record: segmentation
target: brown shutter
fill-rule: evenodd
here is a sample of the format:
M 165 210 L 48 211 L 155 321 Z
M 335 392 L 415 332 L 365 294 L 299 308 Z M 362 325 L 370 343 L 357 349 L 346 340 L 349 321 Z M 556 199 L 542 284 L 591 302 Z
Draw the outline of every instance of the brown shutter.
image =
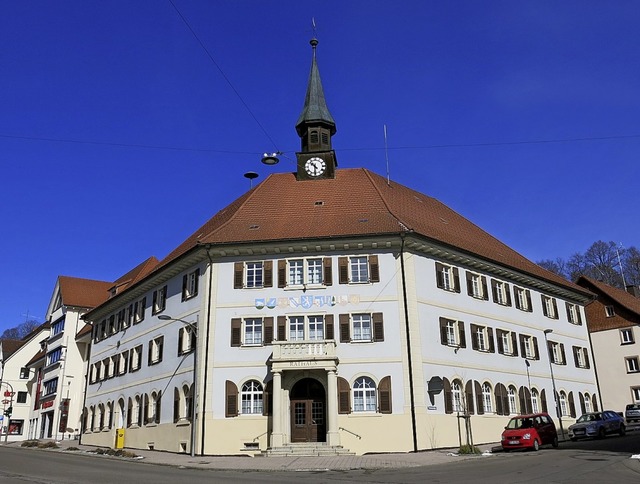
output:
M 273 261 L 269 260 L 263 263 L 264 271 L 263 276 L 264 278 L 263 283 L 263 287 L 268 288 L 273 287 Z
M 324 319 L 325 323 L 325 339 L 329 340 L 333 340 L 334 338 L 334 316 L 331 314 L 327 314 Z
M 237 347 L 241 346 L 241 332 L 242 320 L 239 318 L 231 318 L 231 347 Z
M 447 378 L 443 378 L 444 394 L 444 401 L 445 413 L 449 414 L 453 413 L 452 392 L 450 383 Z
M 528 312 L 533 312 L 533 309 L 532 304 L 530 291 L 528 289 L 526 290 L 525 290 L 527 301 L 527 308 Z
M 586 412 L 585 399 L 582 393 L 578 393 L 579 397 L 579 402 L 581 410 L 581 414 L 587 413 Z
M 573 322 L 572 320 L 571 313 L 571 309 L 570 311 L 571 305 L 567 302 L 565 302 L 565 307 L 566 311 L 567 319 L 569 322 Z
M 459 293 L 461 292 L 460 283 L 459 270 L 457 267 L 453 267 L 453 282 L 454 288 L 453 288 L 455 292 Z
M 264 387 L 263 396 L 263 416 L 272 415 L 272 403 L 273 383 L 271 379 Z
M 338 414 L 347 414 L 351 413 L 350 400 L 350 387 L 348 381 L 341 377 L 337 377 L 338 395 Z
M 325 257 L 323 260 L 323 278 L 324 278 L 323 282 L 325 286 L 331 286 L 332 284 L 332 258 L 330 257 Z
M 539 349 L 538 348 L 537 337 L 534 337 L 532 338 L 535 356 L 535 359 L 538 360 L 540 359 Z
M 180 356 L 182 354 L 183 350 L 183 344 L 184 330 L 182 327 L 179 331 L 178 342 L 178 356 Z
M 575 402 L 574 403 L 573 391 L 570 391 L 568 396 L 570 415 L 572 418 L 576 418 Z
M 518 393 L 520 408 L 520 413 L 523 414 L 530 413 L 527 409 L 525 396 L 524 391 L 524 387 L 520 387 Z
M 478 342 L 478 338 L 477 331 L 478 327 L 476 325 L 472 324 L 470 326 L 471 335 L 472 347 L 473 350 L 478 350 L 479 347 Z
M 148 413 L 149 407 L 149 398 L 148 394 L 144 394 L 143 403 L 143 422 L 145 425 L 150 422 L 149 421 L 149 411 Z
M 491 287 L 493 299 L 494 304 L 496 301 L 497 303 L 497 281 L 493 279 L 491 279 Z
M 388 414 L 392 413 L 391 383 L 391 376 L 386 376 L 380 381 L 378 391 L 379 389 L 379 409 L 380 413 L 384 414 Z
M 447 335 L 446 327 L 447 325 L 447 321 L 444 317 L 440 317 L 440 328 L 441 344 L 446 346 L 447 344 L 448 346 Z
M 465 333 L 464 322 L 462 321 L 458 321 L 459 342 L 459 346 L 462 348 L 466 348 L 466 338 Z
M 465 271 L 466 275 L 467 292 L 469 296 L 473 296 L 473 290 L 472 275 L 469 271 Z
M 374 283 L 380 281 L 378 258 L 377 254 L 369 256 L 370 282 Z
M 174 389 L 174 395 L 173 416 L 173 422 L 176 423 L 180 418 L 180 400 L 179 391 L 176 387 L 176 389 Z
M 158 291 L 154 291 L 153 293 L 152 300 L 152 314 L 155 314 L 156 312 Z M 110 323 L 112 322 L 111 320 Z M 113 319 L 113 316 L 112 317 Z
M 286 260 L 278 260 L 278 288 L 282 288 L 286 287 Z
M 237 386 L 231 381 L 227 380 L 225 386 L 225 400 L 226 404 L 225 411 L 225 417 L 236 417 L 238 414 L 238 410 L 237 406 L 238 402 L 238 393 Z
M 339 314 L 340 336 L 340 342 L 347 343 L 351 341 L 350 334 L 350 318 L 348 314 Z
M 546 413 L 548 411 L 546 397 L 546 393 L 544 389 L 541 390 L 540 397 L 541 401 L 542 411 Z
M 585 368 L 589 369 L 590 367 L 590 362 L 588 352 L 588 350 L 586 349 L 583 350 L 584 352 Z
M 348 284 L 349 282 L 348 259 L 348 257 L 338 257 L 339 279 L 339 284 Z
M 511 332 L 511 336 L 513 352 L 513 356 L 518 356 L 518 346 L 517 335 L 515 332 Z
M 552 302 L 554 310 L 554 318 L 557 319 L 558 319 L 558 312 L 556 300 L 555 298 L 552 298 Z
M 579 348 L 575 346 L 573 346 L 572 349 L 574 360 L 574 366 L 577 368 L 579 368 L 578 352 Z
M 436 277 L 437 287 L 443 289 L 444 287 L 444 280 L 443 273 L 444 267 L 441 263 L 437 262 L 435 264 L 436 273 Z
M 148 365 L 150 366 L 152 363 L 152 341 L 150 341 L 148 347 Z
M 593 394 L 592 397 L 592 405 L 593 411 L 598 411 L 598 402 L 595 394 Z
M 503 407 L 503 401 L 504 403 L 503 397 L 505 392 L 502 384 L 498 383 L 495 387 L 494 392 L 496 408 L 496 415 L 505 415 Z M 508 416 L 508 408 L 506 413 Z
M 512 302 L 510 285 L 507 283 L 505 283 L 504 286 L 506 298 L 506 305 L 508 306 L 512 306 Z
M 582 319 L 581 315 L 580 306 L 576 305 L 577 321 L 578 325 L 582 325 Z
M 161 337 L 158 344 L 159 345 L 158 354 L 158 361 L 162 361 L 163 357 L 163 351 L 164 341 L 164 337 Z
M 243 287 L 243 279 L 244 271 L 243 273 L 244 266 L 243 262 L 238 262 L 234 263 L 234 289 L 242 289 Z
M 485 300 L 489 300 L 489 293 L 487 285 L 486 277 L 485 276 L 481 276 L 482 285 L 483 291 L 483 299 Z
M 272 344 L 274 337 L 274 317 L 265 317 L 264 320 L 263 344 L 267 345 Z
M 469 415 L 475 413 L 474 405 L 473 384 L 473 380 L 468 380 L 465 386 L 465 391 L 466 409 Z
M 157 395 L 155 405 L 155 412 L 154 410 L 155 416 L 155 423 L 158 424 L 160 423 L 160 418 L 162 393 L 160 391 Z
M 565 365 L 567 364 L 566 359 L 565 353 L 564 344 L 561 343 L 560 345 L 560 349 L 562 361 L 561 364 Z
M 488 348 L 489 352 L 494 353 L 495 353 L 494 335 L 493 330 L 491 327 L 487 328 Z
M 497 343 L 498 353 L 500 354 L 504 354 L 505 352 L 503 343 L 502 338 L 502 336 L 505 332 L 502 330 L 498 329 L 496 332 L 497 338 Z
M 186 299 L 187 281 L 187 277 L 186 273 L 183 277 L 182 288 L 182 301 L 185 301 Z
M 482 395 L 482 388 L 479 382 L 478 381 L 474 381 L 474 386 L 476 397 L 477 414 L 479 415 L 483 415 L 484 413 L 484 403 Z
M 384 341 L 384 330 L 383 317 L 383 313 L 373 313 L 372 315 L 373 325 L 373 329 L 374 341 Z
M 543 310 L 543 315 L 548 317 L 549 316 L 547 311 L 547 307 L 545 303 L 545 296 L 543 295 L 541 295 L 542 308 Z
M 277 319 L 277 340 L 280 341 L 286 341 L 286 316 L 278 316 Z

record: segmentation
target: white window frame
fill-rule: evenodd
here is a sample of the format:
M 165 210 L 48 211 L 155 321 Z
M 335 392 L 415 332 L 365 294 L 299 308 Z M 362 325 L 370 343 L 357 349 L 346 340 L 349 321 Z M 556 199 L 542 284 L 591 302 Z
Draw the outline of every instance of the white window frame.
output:
M 152 314 L 156 314 L 162 312 L 166 307 L 167 291 L 167 287 L 166 285 L 161 288 L 154 291 L 153 302 L 153 307 Z
M 299 258 L 287 260 L 287 287 L 320 287 L 324 286 L 324 259 L 321 257 L 315 257 L 311 258 Z
M 129 350 L 124 350 L 119 356 L 117 374 L 119 375 L 123 375 L 126 373 L 127 367 L 127 362 L 129 358 Z
M 476 339 L 479 352 L 480 351 L 488 352 L 490 347 L 489 344 L 489 338 L 487 328 L 486 326 L 476 326 Z
M 554 298 L 550 296 L 544 295 L 542 295 L 542 300 L 545 307 L 545 315 L 551 319 L 556 319 L 559 317 L 558 316 L 555 309 L 555 305 L 553 304 Z
M 146 297 L 141 299 L 136 302 L 133 309 L 134 313 L 133 322 L 135 324 L 140 322 L 144 320 L 145 315 L 146 303 Z
M 588 393 L 585 393 L 584 396 L 584 401 L 585 413 L 590 413 L 591 411 L 591 398 Z
M 633 328 L 623 328 L 619 330 L 620 334 L 621 344 L 625 345 L 627 344 L 631 344 L 635 343 L 633 332 Z
M 51 379 L 44 382 L 43 381 L 41 396 L 44 397 L 56 394 L 57 393 L 58 385 L 58 377 L 55 377 Z
M 508 401 L 509 409 L 509 413 L 512 414 L 516 414 L 518 413 L 517 406 L 517 393 L 516 389 L 512 386 L 509 386 L 507 390 Z
M 131 350 L 131 356 L 130 371 L 134 371 L 139 370 L 142 366 L 142 351 L 143 347 L 142 345 L 138 345 Z
M 63 332 L 64 331 L 65 323 L 65 318 L 63 317 L 51 325 L 51 333 L 50 338 L 52 338 L 57 335 Z
M 576 354 L 577 362 L 579 368 L 586 368 L 586 362 L 585 353 L 586 349 L 584 348 L 577 348 Z
M 264 327 L 262 318 L 245 318 L 243 321 L 243 345 L 248 346 L 259 346 L 263 344 L 263 339 Z
M 368 256 L 350 256 L 349 259 L 349 284 L 365 284 L 370 282 L 370 275 L 369 260 Z
M 635 373 L 640 372 L 640 363 L 639 358 L 640 357 L 636 356 L 625 357 L 625 362 L 627 373 Z
M 605 310 L 605 314 L 607 318 L 610 318 L 615 316 L 615 310 L 613 305 L 608 305 L 604 307 Z
M 154 365 L 160 363 L 162 360 L 162 353 L 160 349 L 164 344 L 164 336 L 158 336 L 150 341 L 149 343 L 151 346 L 151 359 L 150 364 Z
M 442 289 L 449 291 L 454 291 L 455 287 L 455 283 L 453 271 L 453 267 L 442 263 L 440 268 L 442 275 L 442 285 L 443 283 Z
M 302 315 L 288 315 L 287 324 L 288 341 L 321 341 L 325 339 L 326 332 L 325 319 L 324 315 L 320 314 Z
M 484 294 L 482 280 L 482 275 L 474 273 L 470 273 L 471 281 L 472 293 L 472 297 L 479 299 L 483 299 L 485 295 Z
M 534 388 L 534 389 L 531 390 L 532 413 L 539 413 L 540 409 L 539 404 L 539 395 L 538 390 Z
M 563 363 L 562 358 L 562 354 L 560 348 L 560 343 L 554 342 L 550 342 L 552 347 L 552 362 L 556 364 L 561 364 Z
M 634 403 L 640 403 L 640 386 L 638 387 L 631 387 L 632 399 L 633 397 Z
M 513 355 L 514 353 L 513 349 L 512 332 L 500 330 L 500 337 L 502 341 L 503 353 L 506 355 Z
M 495 280 L 496 298 L 496 303 L 502 305 L 508 305 L 508 300 L 506 294 L 506 283 L 502 281 Z
M 184 288 L 183 301 L 185 301 L 194 297 L 197 296 L 198 290 L 198 285 L 199 269 L 186 273 L 186 278 L 187 276 L 186 284 Z
M 351 315 L 351 342 L 373 342 L 373 326 L 372 315 L 369 313 L 355 313 Z
M 55 349 L 51 351 L 47 354 L 46 361 L 46 366 L 48 366 L 56 363 L 61 360 L 62 360 L 62 352 L 63 348 L 64 347 L 60 346 Z
M 241 414 L 246 415 L 261 415 L 263 412 L 263 387 L 261 383 L 256 380 L 249 380 L 242 385 L 241 392 Z
M 264 261 L 253 261 L 251 262 L 244 262 L 244 274 L 245 288 L 253 289 L 254 288 L 264 288 Z
M 567 397 L 566 393 L 562 390 L 559 393 L 559 402 L 561 414 L 563 416 L 569 416 L 569 411 Z
M 362 376 L 355 380 L 352 386 L 352 390 L 353 412 L 362 413 L 366 412 L 373 413 L 377 412 L 377 390 L 375 382 L 370 377 Z
M 574 324 L 576 325 L 580 323 L 579 311 L 579 307 L 575 304 L 570 303 L 566 303 L 568 308 L 568 319 L 569 323 Z
M 489 383 L 485 382 L 482 387 L 482 398 L 484 409 L 485 414 L 489 413 L 493 413 L 493 404 L 492 399 L 493 391 L 491 386 Z
M 514 285 L 514 293 L 516 304 L 516 308 L 523 311 L 530 311 L 527 295 L 529 291 L 528 289 L 522 288 Z
M 535 352 L 533 342 L 533 337 L 529 335 L 523 335 L 523 339 L 525 351 L 525 358 L 530 359 L 534 359 L 535 357 Z
M 462 388 L 462 383 L 458 380 L 454 380 L 451 384 L 451 390 L 452 406 L 453 412 L 463 412 L 464 408 L 462 396 L 463 391 Z

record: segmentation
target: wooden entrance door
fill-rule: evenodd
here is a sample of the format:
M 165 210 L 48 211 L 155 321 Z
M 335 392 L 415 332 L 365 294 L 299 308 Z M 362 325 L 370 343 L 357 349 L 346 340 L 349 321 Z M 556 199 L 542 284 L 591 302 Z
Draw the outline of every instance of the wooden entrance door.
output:
M 290 394 L 291 412 L 291 442 L 322 442 L 326 441 L 325 406 L 325 394 L 324 389 L 318 381 L 313 379 L 308 378 L 300 381 L 294 386 Z

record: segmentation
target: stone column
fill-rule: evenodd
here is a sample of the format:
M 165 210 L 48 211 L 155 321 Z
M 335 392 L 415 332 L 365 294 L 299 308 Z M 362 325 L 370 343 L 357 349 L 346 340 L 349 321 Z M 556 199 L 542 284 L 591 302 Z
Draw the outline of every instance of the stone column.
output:
M 273 371 L 273 404 L 272 413 L 273 415 L 272 426 L 271 447 L 281 447 L 283 444 L 282 421 L 282 387 L 281 378 L 282 376 L 281 371 Z
M 336 370 L 327 370 L 327 387 L 328 391 L 327 400 L 327 421 L 328 425 L 327 434 L 327 443 L 332 446 L 336 446 L 340 445 L 340 435 L 339 435 L 337 419 L 338 415 L 337 392 L 337 377 Z

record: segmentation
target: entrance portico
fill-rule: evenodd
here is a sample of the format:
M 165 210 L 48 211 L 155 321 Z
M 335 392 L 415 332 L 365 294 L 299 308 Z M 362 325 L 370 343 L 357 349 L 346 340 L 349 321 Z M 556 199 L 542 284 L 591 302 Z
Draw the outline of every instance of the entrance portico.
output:
M 270 363 L 273 380 L 273 417 L 270 443 L 272 447 L 279 447 L 292 442 L 325 442 L 331 446 L 341 445 L 337 425 L 337 367 L 336 346 L 335 341 L 302 341 L 300 342 L 273 342 L 274 350 Z

